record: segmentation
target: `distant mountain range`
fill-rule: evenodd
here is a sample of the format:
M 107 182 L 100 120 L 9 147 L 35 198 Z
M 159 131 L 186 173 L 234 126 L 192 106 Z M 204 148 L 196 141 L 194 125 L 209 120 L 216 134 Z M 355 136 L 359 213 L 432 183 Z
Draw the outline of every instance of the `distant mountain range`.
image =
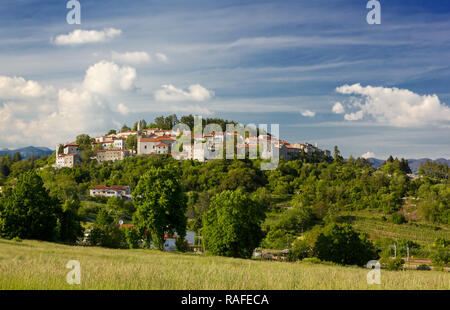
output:
M 434 160 L 427 158 L 422 158 L 420 159 L 406 159 L 408 160 L 408 164 L 410 168 L 413 173 L 417 173 L 418 169 L 420 165 L 427 161 L 446 163 L 449 167 L 450 165 L 450 160 L 442 158 L 437 158 L 439 159 Z M 377 158 L 368 158 L 367 160 L 370 162 L 373 167 L 377 168 L 381 166 L 385 161 L 386 160 L 375 159 Z
M 25 147 L 13 150 L 10 150 L 6 148 L 2 149 L 0 149 L 0 157 L 9 153 L 12 157 L 15 153 L 19 152 L 21 154 L 22 158 L 27 158 L 32 156 L 33 155 L 37 158 L 47 155 L 51 155 L 54 151 L 46 147 L 41 147 L 27 146 L 29 147 Z

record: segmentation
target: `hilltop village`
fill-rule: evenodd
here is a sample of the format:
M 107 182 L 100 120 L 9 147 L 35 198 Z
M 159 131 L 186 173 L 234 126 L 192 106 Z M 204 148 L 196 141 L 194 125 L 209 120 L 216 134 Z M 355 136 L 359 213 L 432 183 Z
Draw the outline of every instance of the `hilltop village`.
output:
M 270 159 L 276 150 L 279 157 L 284 160 L 294 160 L 304 156 L 311 156 L 315 155 L 321 157 L 330 156 L 330 151 L 321 149 L 309 143 L 296 143 L 292 144 L 274 137 L 269 133 L 260 134 L 256 137 L 241 134 L 234 132 L 213 132 L 209 134 L 194 135 L 189 133 L 191 137 L 190 143 L 179 143 L 181 146 L 177 152 L 174 149 L 177 139 L 187 132 L 179 130 L 165 130 L 157 128 L 142 129 L 141 122 L 138 122 L 137 130 L 123 131 L 107 135 L 95 137 L 91 143 L 97 162 L 120 161 L 129 156 L 140 155 L 165 154 L 170 155 L 179 160 L 196 160 L 203 162 L 215 157 L 210 155 L 218 151 L 230 137 L 236 139 L 235 147 L 237 151 L 252 148 L 256 149 L 258 145 L 267 145 L 260 152 L 261 158 Z M 82 161 L 79 145 L 75 142 L 56 145 L 56 161 L 54 167 L 59 168 L 67 167 L 71 168 Z M 132 147 L 127 142 L 132 138 L 136 139 Z

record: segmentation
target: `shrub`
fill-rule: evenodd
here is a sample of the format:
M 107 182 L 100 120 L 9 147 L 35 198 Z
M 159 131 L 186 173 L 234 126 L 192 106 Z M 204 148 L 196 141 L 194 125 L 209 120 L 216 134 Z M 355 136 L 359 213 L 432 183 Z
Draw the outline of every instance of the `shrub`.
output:
M 416 270 L 427 271 L 431 270 L 431 269 L 428 265 L 422 264 L 418 266 L 417 266 Z
M 401 224 L 406 223 L 406 220 L 403 214 L 399 213 L 393 213 L 390 217 L 389 219 L 392 223 L 397 224 Z
M 450 250 L 442 247 L 440 248 L 436 248 L 436 250 L 431 254 L 430 258 L 434 266 L 447 266 L 450 262 Z
M 304 240 L 298 239 L 293 242 L 292 247 L 288 253 L 287 256 L 288 261 L 294 261 L 301 260 L 310 256 L 312 252 L 312 250 L 310 246 Z
M 381 259 L 380 258 L 380 262 L 384 264 L 387 270 L 401 270 L 404 263 L 404 261 L 403 259 L 399 257 L 393 259 L 387 258 L 389 257 L 385 257 Z
M 305 263 L 315 264 L 319 264 L 323 263 L 319 258 L 315 257 L 307 257 L 309 258 L 305 258 L 301 261 Z
M 353 230 L 352 226 L 348 224 L 344 224 L 341 226 L 337 224 L 333 224 L 325 229 L 325 231 L 320 234 L 314 246 L 314 253 L 320 260 L 329 261 L 345 265 L 353 265 L 364 266 L 369 261 L 376 257 L 375 249 L 371 241 L 367 239 L 367 236 L 359 234 Z
M 125 234 L 117 225 L 111 224 L 109 225 L 103 225 L 105 226 L 96 225 L 91 229 L 87 240 L 90 245 L 99 246 L 110 248 L 123 248 L 130 247 L 126 239 Z
M 189 249 L 189 245 L 186 239 L 184 238 L 177 238 L 175 242 L 175 244 L 177 251 L 182 252 L 187 252 Z
M 140 240 L 142 239 L 140 235 L 139 234 L 138 230 L 132 227 L 129 227 L 125 226 L 121 228 L 125 236 L 125 239 L 127 244 L 130 249 L 137 248 L 139 248 Z

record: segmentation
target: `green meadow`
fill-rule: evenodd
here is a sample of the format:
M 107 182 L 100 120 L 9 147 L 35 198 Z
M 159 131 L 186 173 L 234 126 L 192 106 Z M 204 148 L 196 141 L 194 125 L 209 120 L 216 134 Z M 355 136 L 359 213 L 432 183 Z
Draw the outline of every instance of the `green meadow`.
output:
M 391 271 L 381 270 L 381 284 L 367 285 L 366 277 L 368 270 L 363 268 L 307 263 L 293 263 L 237 259 L 202 255 L 171 253 L 152 250 L 121 250 L 96 247 L 70 246 L 46 242 L 25 240 L 21 242 L 0 239 L 0 290 L 11 289 L 17 290 L 28 289 L 126 289 L 148 290 L 197 289 L 213 289 L 224 290 L 233 289 L 270 290 L 353 289 L 380 289 L 399 290 L 422 289 L 450 289 L 450 273 L 442 271 Z M 81 267 L 81 285 L 69 285 L 66 281 L 66 276 L 69 271 L 66 267 L 68 260 L 79 260 Z

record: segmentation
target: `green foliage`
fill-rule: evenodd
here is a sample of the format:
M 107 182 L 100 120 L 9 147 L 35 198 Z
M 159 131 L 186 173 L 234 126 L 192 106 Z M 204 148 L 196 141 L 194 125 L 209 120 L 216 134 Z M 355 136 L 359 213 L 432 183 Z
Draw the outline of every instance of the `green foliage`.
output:
M 33 171 L 29 171 L 18 177 L 15 188 L 7 193 L 5 199 L 0 208 L 0 235 L 7 238 L 20 237 L 20 238 L 46 240 L 55 240 L 57 236 L 56 226 L 57 222 L 57 214 L 59 213 L 60 207 L 55 200 L 50 197 L 48 191 L 44 188 L 42 179 Z
M 314 247 L 314 254 L 320 259 L 326 261 L 331 261 L 339 264 L 364 266 L 369 260 L 376 258 L 375 250 L 371 241 L 369 241 L 365 235 L 360 235 L 354 231 L 350 224 L 344 224 L 341 226 L 337 224 L 332 224 L 325 229 L 318 237 Z
M 129 246 L 125 237 L 125 234 L 119 226 L 115 224 L 103 225 L 94 224 L 94 226 L 90 229 L 89 234 L 87 240 L 90 245 L 99 246 L 110 248 L 128 248 Z
M 432 246 L 432 253 L 430 258 L 431 258 L 433 265 L 437 266 L 441 266 L 441 267 L 450 265 L 450 241 L 446 239 L 442 238 L 437 238 L 439 239 L 436 239 Z
M 425 219 L 431 222 L 435 222 L 439 223 L 450 224 L 450 186 L 447 184 L 441 184 L 441 183 L 433 185 L 426 183 L 422 184 L 418 190 L 418 194 L 419 198 L 418 207 L 419 214 Z
M 312 226 L 314 221 L 312 212 L 310 208 L 296 206 L 281 213 L 276 220 L 268 227 L 269 231 L 264 241 L 264 245 L 269 248 L 276 249 L 284 249 L 289 247 L 294 239 Z
M 138 143 L 137 139 L 137 135 L 131 135 L 127 138 L 126 143 L 126 145 L 128 149 L 133 150 L 135 152 L 137 152 L 137 147 Z
M 213 254 L 222 256 L 250 258 L 254 249 L 258 246 L 262 238 L 261 223 L 264 218 L 263 206 L 250 199 L 241 189 L 234 191 L 225 191 L 213 197 L 211 201 L 210 209 L 203 217 L 203 227 L 201 231 L 203 236 L 207 250 Z
M 71 201 L 67 200 L 62 206 L 62 210 L 61 214 L 58 219 L 59 225 L 59 239 L 66 242 L 75 243 L 79 238 L 83 236 L 83 229 L 80 222 L 80 218 L 78 215 L 79 202 L 71 200 Z
M 393 213 L 390 217 L 389 219 L 392 223 L 397 224 L 401 224 L 406 223 L 406 219 L 403 214 L 399 213 Z
M 386 269 L 395 271 L 400 270 L 401 270 L 404 264 L 404 260 L 400 257 L 394 258 L 392 259 L 388 257 L 386 257 L 380 259 L 380 263 L 384 264 L 386 268 Z
M 129 127 L 125 124 L 124 124 L 121 129 L 120 132 L 124 132 L 131 131 L 131 128 Z
M 180 252 L 187 252 L 189 248 L 189 245 L 186 239 L 184 238 L 180 238 L 178 237 L 175 242 L 176 249 Z
M 91 145 L 92 139 L 89 135 L 85 134 L 81 134 L 76 137 L 76 144 L 78 144 L 78 148 L 81 150 L 91 149 Z
M 100 226 L 104 226 L 111 225 L 114 221 L 114 219 L 106 209 L 100 209 L 96 218 L 96 224 Z
M 431 270 L 430 266 L 429 266 L 425 264 L 420 264 L 422 265 L 417 266 L 416 270 L 427 271 Z
M 164 235 L 177 232 L 180 237 L 184 238 L 186 230 L 187 220 L 185 214 L 187 209 L 186 198 L 181 184 L 179 180 L 178 170 L 175 165 L 168 165 L 162 168 L 151 167 L 141 178 L 133 193 L 134 201 L 137 209 L 133 219 L 134 224 L 137 226 L 141 235 L 147 232 L 154 246 L 163 251 L 164 243 Z
M 433 178 L 442 179 L 448 180 L 450 175 L 450 169 L 446 164 L 442 163 L 427 161 L 421 165 L 418 170 L 418 174 L 424 176 L 428 176 Z
M 313 254 L 313 249 L 308 243 L 308 242 L 300 238 L 301 239 L 296 239 L 292 244 L 292 246 L 288 253 L 287 258 L 290 261 L 295 261 L 302 260 L 309 257 Z
M 140 247 L 141 236 L 139 234 L 138 230 L 133 227 L 125 226 L 124 226 L 121 228 L 125 236 L 125 239 L 128 246 L 131 249 Z

